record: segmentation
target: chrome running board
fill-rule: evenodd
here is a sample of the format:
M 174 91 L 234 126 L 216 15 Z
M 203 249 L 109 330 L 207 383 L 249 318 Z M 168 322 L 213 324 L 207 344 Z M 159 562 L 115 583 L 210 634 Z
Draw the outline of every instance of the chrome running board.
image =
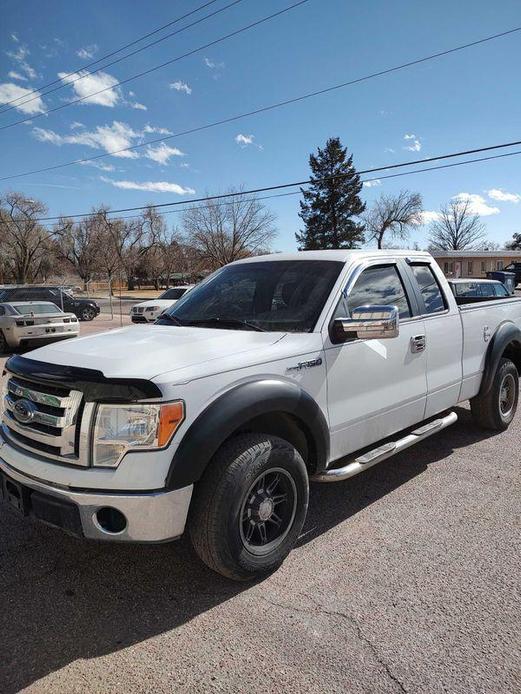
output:
M 335 482 L 344 480 L 354 476 L 380 462 L 395 455 L 405 449 L 418 443 L 428 437 L 455 423 L 459 417 L 454 411 L 443 417 L 432 421 L 411 432 L 411 433 L 396 441 L 384 444 L 352 460 L 345 466 L 338 468 L 331 468 L 311 477 L 312 481 L 325 482 Z

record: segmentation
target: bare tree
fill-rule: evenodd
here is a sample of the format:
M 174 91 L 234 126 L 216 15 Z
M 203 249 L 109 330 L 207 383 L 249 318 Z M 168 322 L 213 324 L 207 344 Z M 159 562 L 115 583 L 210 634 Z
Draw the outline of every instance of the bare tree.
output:
M 130 219 L 119 219 L 109 218 L 107 208 L 102 211 L 105 227 L 112 250 L 119 260 L 119 267 L 124 271 L 127 281 L 128 290 L 134 289 L 134 279 L 138 266 L 143 263 L 145 256 L 156 244 L 164 224 L 164 220 L 154 207 L 150 206 L 138 217 Z
M 430 227 L 430 247 L 434 250 L 472 250 L 483 245 L 485 234 L 485 226 L 481 223 L 479 215 L 471 212 L 471 202 L 467 199 L 450 200 L 448 205 L 441 207 L 439 218 L 433 221 Z
M 26 197 L 22 193 L 10 192 L 0 198 L 0 253 L 6 274 L 11 275 L 17 283 L 24 283 L 35 280 L 44 270 L 49 268 L 50 233 L 36 220 L 47 213 L 47 208 L 42 202 Z
M 64 259 L 74 268 L 84 284 L 84 288 L 95 272 L 99 269 L 100 255 L 100 249 L 102 238 L 100 232 L 99 213 L 94 209 L 92 215 L 76 223 L 71 218 L 64 218 L 60 219 L 54 230 L 56 245 L 56 250 L 59 257 Z
M 364 217 L 366 240 L 375 240 L 379 249 L 383 247 L 384 239 L 391 241 L 408 239 L 412 228 L 421 223 L 422 203 L 422 198 L 420 194 L 405 190 L 395 195 L 381 195 L 375 202 L 372 207 Z
M 276 233 L 274 224 L 275 216 L 256 197 L 246 196 L 240 191 L 230 190 L 235 196 L 225 203 L 208 200 L 204 205 L 190 208 L 184 213 L 183 222 L 184 231 L 188 244 L 192 246 L 206 264 L 207 269 L 213 270 L 235 260 L 269 251 L 273 239 Z

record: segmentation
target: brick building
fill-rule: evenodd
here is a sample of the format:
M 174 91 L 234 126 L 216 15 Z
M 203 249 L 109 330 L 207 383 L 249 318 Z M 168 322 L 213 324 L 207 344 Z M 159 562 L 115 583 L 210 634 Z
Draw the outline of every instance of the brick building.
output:
M 492 251 L 464 251 L 433 251 L 432 254 L 444 273 L 448 277 L 486 277 L 486 271 L 503 270 L 508 265 L 513 262 L 521 263 L 521 251 L 502 250 Z

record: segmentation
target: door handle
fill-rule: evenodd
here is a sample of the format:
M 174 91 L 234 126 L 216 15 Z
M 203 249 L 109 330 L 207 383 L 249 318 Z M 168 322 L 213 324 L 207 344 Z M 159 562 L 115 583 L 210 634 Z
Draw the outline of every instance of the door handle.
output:
M 423 352 L 426 347 L 426 335 L 418 335 L 411 338 L 411 352 L 416 353 Z

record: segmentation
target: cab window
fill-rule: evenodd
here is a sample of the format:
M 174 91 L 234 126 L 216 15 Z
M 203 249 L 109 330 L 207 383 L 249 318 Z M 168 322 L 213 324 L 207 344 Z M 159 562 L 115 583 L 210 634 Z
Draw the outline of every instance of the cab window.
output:
M 334 317 L 349 317 L 354 308 L 365 305 L 392 305 L 397 307 L 401 319 L 407 318 L 411 316 L 410 304 L 402 281 L 395 265 L 369 267 L 363 271 L 359 277 L 346 300 L 340 302 Z
M 445 311 L 447 308 L 446 300 L 435 276 L 430 266 L 426 264 L 412 264 L 411 269 L 423 299 L 426 313 L 429 314 Z

